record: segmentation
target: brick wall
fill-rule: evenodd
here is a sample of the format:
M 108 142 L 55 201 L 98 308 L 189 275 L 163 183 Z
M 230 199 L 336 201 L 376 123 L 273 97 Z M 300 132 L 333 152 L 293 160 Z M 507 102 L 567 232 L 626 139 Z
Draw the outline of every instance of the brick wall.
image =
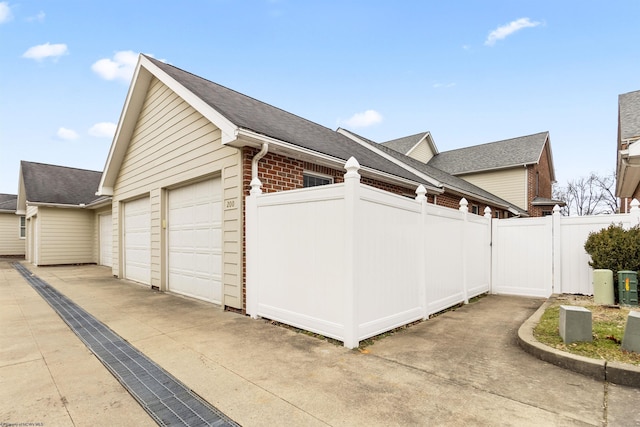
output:
M 528 196 L 528 211 L 531 217 L 539 217 L 543 215 L 543 211 L 551 210 L 553 207 L 545 206 L 533 206 L 532 202 L 535 197 L 552 198 L 552 184 L 551 177 L 549 144 L 547 142 L 544 147 L 540 160 L 538 164 L 528 166 L 527 170 L 528 178 L 527 186 Z

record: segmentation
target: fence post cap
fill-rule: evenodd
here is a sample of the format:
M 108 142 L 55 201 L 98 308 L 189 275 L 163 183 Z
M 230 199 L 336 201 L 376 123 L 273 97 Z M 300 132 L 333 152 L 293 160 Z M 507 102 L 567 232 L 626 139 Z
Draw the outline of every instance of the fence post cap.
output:
M 464 197 L 460 200 L 459 205 L 459 210 L 464 212 L 468 212 L 468 201 Z
M 261 191 L 262 184 L 260 180 L 256 177 L 251 180 L 250 185 L 251 189 L 250 191 L 250 195 L 262 194 L 262 189 Z
M 359 176 L 359 175 L 358 171 L 361 167 L 356 158 L 352 156 L 346 162 L 344 167 L 347 172 L 344 177 L 348 177 Z
M 492 211 L 490 207 L 488 205 L 484 210 L 484 216 L 487 218 L 491 218 L 491 213 Z
M 420 184 L 417 188 L 415 192 L 417 196 L 416 196 L 415 200 L 420 201 L 426 199 L 427 190 L 426 189 L 424 186 L 425 185 Z

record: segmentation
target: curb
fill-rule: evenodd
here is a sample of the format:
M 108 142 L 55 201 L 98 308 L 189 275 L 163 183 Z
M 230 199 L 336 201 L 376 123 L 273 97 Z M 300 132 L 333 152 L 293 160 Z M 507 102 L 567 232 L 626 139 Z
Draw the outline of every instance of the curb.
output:
M 616 384 L 633 387 L 640 388 L 640 366 L 631 365 L 618 362 L 609 362 L 589 358 L 561 351 L 538 342 L 533 335 L 533 331 L 548 306 L 552 304 L 552 299 L 548 299 L 534 314 L 522 324 L 518 331 L 518 343 L 523 350 L 537 358 L 544 361 L 598 380 L 607 381 Z

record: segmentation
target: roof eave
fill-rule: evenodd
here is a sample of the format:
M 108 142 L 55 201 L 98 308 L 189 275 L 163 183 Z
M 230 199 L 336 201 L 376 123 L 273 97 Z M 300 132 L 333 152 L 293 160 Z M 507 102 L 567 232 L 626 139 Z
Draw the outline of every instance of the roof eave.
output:
M 412 167 L 379 149 L 373 145 L 363 141 L 355 135 L 346 130 L 340 128 L 336 131 L 349 138 L 364 147 L 372 151 L 415 175 L 425 180 L 426 182 L 435 187 L 442 188 L 443 184 L 437 180 Z
M 321 165 L 340 170 L 344 167 L 345 160 L 325 154 L 314 151 L 306 148 L 245 129 L 239 128 L 236 133 L 237 138 L 232 145 L 239 148 L 243 146 L 259 147 L 264 143 L 268 143 L 270 152 L 279 150 L 286 154 L 305 159 Z M 364 176 L 380 179 L 392 183 L 403 186 L 412 186 L 416 187 L 422 183 L 380 171 L 366 166 L 361 166 L 360 173 Z M 439 188 L 428 186 L 428 190 L 429 194 L 439 194 L 444 192 Z
M 198 96 L 189 90 L 157 66 L 145 56 L 140 54 L 138 61 L 110 150 L 96 195 L 103 196 L 113 196 L 115 182 L 140 113 L 144 103 L 149 85 L 154 76 L 220 129 L 222 144 L 229 144 L 237 138 L 236 133 L 237 127 Z

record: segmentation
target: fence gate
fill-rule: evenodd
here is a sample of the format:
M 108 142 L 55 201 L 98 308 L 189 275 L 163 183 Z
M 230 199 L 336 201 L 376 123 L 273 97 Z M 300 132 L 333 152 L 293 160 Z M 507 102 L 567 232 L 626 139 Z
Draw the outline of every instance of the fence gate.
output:
M 547 297 L 553 292 L 553 251 L 552 216 L 538 218 L 527 218 L 502 220 L 494 219 L 492 225 L 492 292 L 502 294 Z

